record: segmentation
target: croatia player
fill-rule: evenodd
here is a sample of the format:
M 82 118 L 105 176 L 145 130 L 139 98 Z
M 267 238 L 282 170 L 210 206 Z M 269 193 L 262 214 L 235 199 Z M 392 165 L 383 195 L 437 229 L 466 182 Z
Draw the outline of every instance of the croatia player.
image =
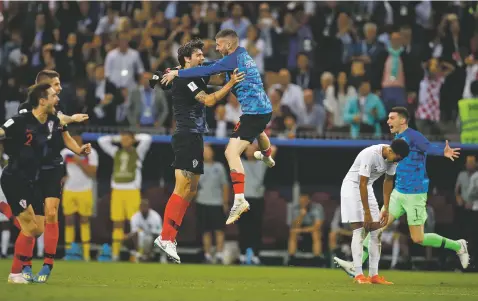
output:
M 154 244 L 160 248 L 171 258 L 179 264 L 180 260 L 176 250 L 176 236 L 187 208 L 197 192 L 199 179 L 204 167 L 203 158 L 204 145 L 203 140 L 203 133 L 207 132 L 207 128 L 205 106 L 213 106 L 228 94 L 235 84 L 240 82 L 245 78 L 244 74 L 234 71 L 229 82 L 217 92 L 210 94 L 206 94 L 207 85 L 210 81 L 210 77 L 180 78 L 174 78 L 171 89 L 173 101 L 173 110 L 176 126 L 171 142 L 175 158 L 173 165 L 175 169 L 175 177 L 176 181 L 174 190 L 165 208 L 163 226 L 161 234 L 155 239 Z M 202 50 L 204 43 L 199 40 L 193 40 L 178 48 L 178 60 L 184 70 L 203 64 L 204 58 Z
M 378 275 L 378 266 L 380 254 L 380 249 L 379 236 L 381 224 L 385 224 L 387 220 L 390 196 L 393 186 L 393 176 L 395 175 L 396 163 L 408 156 L 409 150 L 408 144 L 403 139 L 395 139 L 390 146 L 385 144 L 375 145 L 366 148 L 359 153 L 352 166 L 349 170 L 343 181 L 341 189 L 341 209 L 342 223 L 349 223 L 353 231 L 351 247 L 355 270 L 356 271 L 355 282 L 362 284 L 378 283 L 383 284 L 391 284 Z M 366 232 L 370 232 L 372 238 L 370 241 L 370 247 L 371 255 L 369 276 L 373 277 L 370 279 L 365 277 L 362 271 L 362 256 L 363 240 Z M 384 203 L 383 209 L 381 214 L 374 194 L 372 184 L 385 173 L 385 178 L 383 186 Z
M 191 78 L 209 76 L 214 74 L 225 73 L 226 80 L 231 77 L 232 72 L 237 68 L 246 74 L 245 81 L 234 87 L 232 91 L 240 103 L 243 114 L 237 124 L 226 148 L 225 155 L 229 165 L 231 178 L 235 195 L 234 204 L 227 219 L 226 224 L 232 224 L 239 218 L 241 214 L 249 209 L 249 203 L 245 200 L 244 195 L 245 172 L 240 157 L 249 144 L 257 139 L 261 151 L 257 151 L 254 155 L 257 159 L 261 160 L 269 167 L 273 167 L 275 163 L 271 156 L 271 146 L 270 141 L 264 130 L 271 119 L 272 109 L 271 103 L 264 89 L 261 77 L 256 64 L 244 47 L 239 47 L 239 39 L 237 33 L 230 29 L 223 29 L 216 36 L 216 48 L 224 57 L 212 64 L 185 70 L 173 70 L 163 76 L 162 83 L 169 83 L 174 77 L 185 78 Z
M 408 127 L 409 115 L 407 109 L 403 107 L 394 107 L 389 114 L 388 123 L 392 134 L 397 138 L 405 139 L 410 147 L 410 155 L 398 164 L 395 186 L 390 198 L 389 215 L 387 225 L 379 231 L 382 231 L 406 213 L 412 242 L 428 247 L 449 249 L 456 252 L 464 269 L 468 268 L 469 262 L 469 256 L 467 248 L 467 243 L 464 239 L 457 240 L 453 240 L 446 238 L 434 233 L 424 233 L 424 225 L 427 218 L 426 204 L 429 181 L 426 171 L 426 160 L 427 154 L 446 157 L 453 161 L 459 156 L 459 148 L 451 148 L 446 140 L 446 145 L 444 149 L 431 144 L 422 134 Z M 338 258 L 334 258 L 335 263 L 339 266 L 349 275 L 354 276 L 358 273 L 352 263 L 342 260 Z M 364 242 L 364 251 L 362 261 L 363 262 L 368 258 L 367 241 L 371 239 L 368 235 Z

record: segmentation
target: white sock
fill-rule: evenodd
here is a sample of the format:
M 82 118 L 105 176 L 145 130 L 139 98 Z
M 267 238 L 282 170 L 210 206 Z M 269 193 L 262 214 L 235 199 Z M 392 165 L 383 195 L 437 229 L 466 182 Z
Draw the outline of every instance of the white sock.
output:
M 39 257 L 43 257 L 44 253 L 44 234 L 41 235 L 41 236 L 37 238 L 37 256 Z
M 363 244 L 364 236 L 364 228 L 360 228 L 353 231 L 352 241 L 351 245 L 353 261 L 355 269 L 356 275 L 358 275 L 363 274 L 362 267 Z
M 378 268 L 381 252 L 381 235 L 382 231 L 379 229 L 380 230 L 371 231 L 370 233 L 369 250 L 369 276 L 373 276 L 378 275 Z
M 10 241 L 10 231 L 8 230 L 3 230 L 1 233 L 1 254 L 5 256 L 7 255 L 9 243 Z
M 392 257 L 391 268 L 394 268 L 396 265 L 397 264 L 400 252 L 400 239 L 398 238 L 394 238 L 392 248 Z
M 242 202 L 245 198 L 243 193 L 239 194 L 235 194 L 234 202 L 239 201 L 237 202 Z

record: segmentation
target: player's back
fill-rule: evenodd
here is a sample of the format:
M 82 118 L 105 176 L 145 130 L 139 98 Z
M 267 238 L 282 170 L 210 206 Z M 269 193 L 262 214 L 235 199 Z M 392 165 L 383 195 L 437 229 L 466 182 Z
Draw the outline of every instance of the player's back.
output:
M 398 163 L 395 182 L 395 189 L 402 193 L 409 193 L 413 194 L 424 193 L 428 191 L 429 181 L 426 170 L 426 158 L 427 160 L 426 145 L 427 139 L 419 132 L 410 128 L 401 133 L 396 135 L 396 139 L 402 138 L 408 143 L 410 151 L 408 156 Z
M 394 162 L 388 162 L 384 159 L 382 154 L 382 150 L 386 145 L 382 144 L 370 146 L 362 150 L 357 156 L 347 174 L 344 179 L 344 181 L 350 181 L 355 184 L 359 184 L 361 175 L 369 174 L 368 185 L 371 185 L 387 171 Z
M 175 132 L 205 133 L 209 130 L 206 122 L 206 112 L 204 104 L 201 103 L 195 99 L 195 92 L 202 90 L 202 91 L 206 91 L 208 78 L 182 78 L 176 77 L 172 84 L 171 90 L 173 102 L 173 113 L 176 124 L 176 128 Z
M 230 56 L 234 56 L 230 59 L 235 59 L 238 67 L 239 72 L 245 72 L 246 74 L 245 79 L 240 83 L 235 85 L 232 91 L 237 98 L 241 105 L 241 109 L 244 114 L 267 114 L 272 112 L 272 106 L 267 94 L 264 89 L 261 75 L 255 62 L 249 54 L 246 49 L 242 47 L 238 47 L 238 49 Z M 230 74 L 227 74 L 226 81 L 230 80 Z

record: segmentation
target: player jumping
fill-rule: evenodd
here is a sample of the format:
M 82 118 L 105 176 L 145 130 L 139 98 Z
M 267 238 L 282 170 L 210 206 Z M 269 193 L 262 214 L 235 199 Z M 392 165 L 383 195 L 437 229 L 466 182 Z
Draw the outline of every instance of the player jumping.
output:
M 244 194 L 245 172 L 240 157 L 248 145 L 257 139 L 261 151 L 257 151 L 254 155 L 257 159 L 261 160 L 269 167 L 273 167 L 275 163 L 271 156 L 271 145 L 268 136 L 263 132 L 271 118 L 272 106 L 263 86 L 262 79 L 255 63 L 245 48 L 239 46 L 239 39 L 237 33 L 230 29 L 223 29 L 216 36 L 216 48 L 224 57 L 213 64 L 184 70 L 174 70 L 164 75 L 161 83 L 169 83 L 174 77 L 187 78 L 203 77 L 226 72 L 226 81 L 237 67 L 240 72 L 245 72 L 246 76 L 244 82 L 234 87 L 232 91 L 240 103 L 243 114 L 237 124 L 226 148 L 225 155 L 229 165 L 231 178 L 235 195 L 234 204 L 227 219 L 226 224 L 232 224 L 239 218 L 241 214 L 249 209 L 249 204 L 245 199 Z
M 427 218 L 426 204 L 429 181 L 426 171 L 426 160 L 427 154 L 438 156 L 444 156 L 453 161 L 459 157 L 459 148 L 451 148 L 446 140 L 446 145 L 444 149 L 432 144 L 419 132 L 408 127 L 409 114 L 406 108 L 402 107 L 394 107 L 389 114 L 388 123 L 391 132 L 397 138 L 405 139 L 410 147 L 410 155 L 398 164 L 395 185 L 390 200 L 388 221 L 385 227 L 380 229 L 380 233 L 397 219 L 406 213 L 412 242 L 428 247 L 449 249 L 456 252 L 464 269 L 468 268 L 469 262 L 469 256 L 467 248 L 467 243 L 464 239 L 457 240 L 453 240 L 446 238 L 434 233 L 424 233 L 424 225 Z M 354 264 L 335 257 L 334 261 L 339 266 L 348 274 L 355 277 L 359 271 L 354 268 Z M 370 239 L 370 234 L 364 239 L 364 250 L 362 260 L 363 263 L 368 257 L 368 251 L 367 246 Z
M 207 132 L 206 114 L 205 106 L 213 106 L 228 94 L 235 84 L 241 82 L 244 78 L 244 74 L 234 71 L 228 83 L 218 91 L 211 94 L 206 94 L 207 85 L 210 81 L 209 77 L 181 78 L 175 78 L 172 82 L 173 109 L 176 126 L 171 142 L 175 158 L 173 165 L 175 169 L 175 177 L 176 181 L 174 190 L 165 208 L 163 227 L 161 234 L 153 243 L 160 248 L 171 258 L 179 264 L 180 260 L 176 250 L 176 236 L 187 208 L 197 192 L 200 175 L 203 174 L 203 134 Z M 204 44 L 201 40 L 193 40 L 180 47 L 178 51 L 178 60 L 184 70 L 203 64 L 204 59 L 203 50 Z M 214 83 L 218 82 L 218 77 L 211 78 Z
M 349 223 L 353 231 L 352 241 L 351 246 L 354 266 L 356 271 L 355 282 L 362 284 L 378 283 L 379 284 L 391 284 L 382 277 L 378 275 L 378 266 L 380 254 L 380 227 L 387 222 L 390 196 L 392 192 L 393 184 L 393 178 L 396 168 L 396 163 L 408 156 L 409 152 L 409 146 L 403 139 L 395 139 L 390 146 L 388 145 L 374 145 L 366 148 L 360 152 L 344 179 L 341 188 L 341 214 L 343 223 Z M 371 279 L 365 277 L 362 271 L 362 255 L 363 241 L 366 232 L 369 232 L 371 237 L 370 244 L 371 259 L 369 263 L 369 275 Z M 381 214 L 374 194 L 372 184 L 385 173 L 385 178 L 383 186 L 384 204 Z

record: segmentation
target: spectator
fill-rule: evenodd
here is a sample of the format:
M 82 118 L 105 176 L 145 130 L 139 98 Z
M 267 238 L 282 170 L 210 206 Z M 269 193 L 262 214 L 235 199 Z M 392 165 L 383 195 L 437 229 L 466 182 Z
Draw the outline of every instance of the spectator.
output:
M 141 78 L 140 86 L 130 91 L 128 96 L 130 103 L 128 119 L 130 124 L 132 125 L 144 127 L 154 127 L 156 128 L 163 127 L 169 112 L 167 101 L 165 93 L 162 89 L 151 89 L 149 85 L 149 81 L 152 77 L 152 73 L 148 72 L 144 72 Z
M 227 115 L 227 111 L 225 106 L 221 104 L 216 106 L 215 113 L 215 119 L 216 123 L 215 130 L 215 136 L 218 138 L 225 138 L 229 136 L 229 131 L 230 131 L 235 128 L 234 127 L 236 123 L 232 123 L 226 119 Z
M 151 59 L 152 59 L 151 66 L 151 71 L 159 70 L 163 71 L 169 68 L 172 68 L 178 66 L 179 64 L 177 60 L 172 54 L 171 46 L 165 41 L 160 41 L 158 44 L 157 54 L 160 56 L 152 56 Z
M 246 48 L 246 49 L 255 62 L 258 69 L 262 76 L 264 73 L 264 52 L 265 46 L 264 41 L 260 38 L 258 34 L 257 29 L 254 25 L 249 25 L 247 32 L 246 39 L 242 39 L 240 42 L 240 46 Z
M 232 6 L 231 14 L 231 18 L 228 19 L 222 23 L 220 28 L 221 30 L 226 29 L 233 29 L 238 35 L 240 40 L 245 39 L 247 35 L 247 29 L 250 24 L 251 24 L 248 18 L 244 17 L 243 14 L 243 8 L 240 4 L 236 3 Z
M 227 174 L 224 165 L 214 160 L 214 152 L 211 146 L 206 144 L 204 147 L 204 174 L 200 176 L 199 187 L 196 199 L 196 207 L 198 227 L 200 234 L 201 234 L 205 260 L 208 263 L 222 263 L 223 259 L 224 243 L 225 239 L 224 228 L 225 226 L 224 221 L 229 208 L 230 188 Z M 216 252 L 213 261 L 212 250 L 213 234 L 216 242 Z
M 463 99 L 473 98 L 474 96 L 471 92 L 471 83 L 478 79 L 478 62 L 473 55 L 469 55 L 465 60 L 466 68 L 466 77 L 465 84 L 463 92 Z
M 361 133 L 373 134 L 374 137 L 379 137 L 381 133 L 380 121 L 386 117 L 385 107 L 379 97 L 371 93 L 370 88 L 370 83 L 368 80 L 364 80 L 360 86 L 358 97 L 349 99 L 344 109 L 344 119 L 345 123 L 350 125 L 350 131 L 351 137 L 355 139 L 358 138 Z
M 259 150 L 257 144 L 251 144 L 246 147 L 245 154 L 246 160 L 242 159 L 242 163 L 244 167 L 245 174 L 250 178 L 245 184 L 244 196 L 248 201 L 250 205 L 250 212 L 242 216 L 238 223 L 239 231 L 240 262 L 245 263 L 260 264 L 259 254 L 262 242 L 262 227 L 264 215 L 264 192 L 265 190 L 264 183 L 267 167 L 264 163 L 254 157 L 254 152 Z M 271 146 L 271 155 L 274 159 L 277 150 L 274 146 Z M 249 247 L 252 251 L 249 259 L 246 255 Z
M 353 54 L 353 46 L 356 42 L 356 38 L 354 33 L 352 31 L 352 21 L 346 13 L 343 12 L 338 15 L 337 21 L 337 28 L 338 30 L 336 35 L 337 39 L 341 41 L 342 47 L 342 63 L 344 64 L 348 63 L 351 58 Z
M 111 51 L 106 55 L 105 64 L 105 76 L 110 81 L 118 88 L 134 88 L 135 82 L 135 74 L 141 74 L 145 71 L 141 60 L 138 51 L 130 48 L 128 44 L 130 40 L 130 36 L 125 33 L 118 34 L 119 43 L 119 47 Z
M 289 239 L 288 244 L 289 264 L 294 264 L 299 239 L 300 240 L 305 241 L 312 244 L 312 251 L 316 261 L 318 262 L 323 255 L 322 250 L 322 227 L 324 219 L 324 211 L 322 206 L 318 203 L 311 203 L 310 197 L 308 194 L 302 193 L 299 200 L 299 204 L 294 205 L 291 211 L 291 219 Z
M 339 253 L 343 254 L 350 258 L 351 256 L 351 251 L 350 246 L 352 234 L 352 230 L 349 223 L 343 224 L 341 220 L 341 209 L 339 205 L 336 209 L 331 223 L 329 235 L 329 243 L 330 257 L 332 258 L 336 256 L 340 258 Z
M 474 199 L 470 197 L 469 192 L 472 192 L 473 189 L 471 180 L 474 174 L 476 174 L 477 167 L 476 157 L 470 155 L 466 157 L 465 170 L 461 171 L 458 175 L 456 182 L 455 188 L 456 204 L 458 206 L 457 210 L 456 219 L 459 223 L 459 229 L 465 230 L 465 238 L 472 238 L 473 233 L 470 226 L 473 222 L 474 215 L 472 210 L 474 202 L 473 204 Z
M 320 105 L 324 105 L 324 101 L 328 94 L 334 93 L 333 92 L 333 88 L 335 80 L 335 79 L 332 73 L 328 72 L 324 72 L 321 76 L 320 81 L 321 87 L 320 85 L 320 90 L 318 89 L 316 90 L 315 95 L 315 103 Z
M 297 85 L 303 89 L 313 89 L 317 86 L 315 74 L 312 70 L 310 64 L 309 58 L 306 53 L 300 52 L 297 56 L 297 68 L 291 72 L 292 83 Z
M 444 62 L 440 62 L 436 59 L 432 58 L 424 65 L 427 70 L 424 79 L 420 82 L 419 101 L 418 107 L 416 111 L 416 123 L 417 129 L 425 135 L 435 134 L 436 135 L 443 133 L 444 128 L 440 124 L 440 92 L 446 77 L 453 72 L 455 68 L 451 64 Z
M 419 45 L 413 44 L 413 35 L 411 27 L 405 25 L 400 28 L 400 34 L 402 38 L 403 42 L 403 51 L 401 57 L 403 61 L 405 76 L 405 85 L 407 92 L 407 97 L 408 103 L 415 104 L 417 100 L 417 96 L 419 91 L 419 86 L 421 78 L 423 78 L 423 70 L 424 69 L 420 68 L 422 59 L 422 51 Z
M 139 211 L 132 216 L 130 223 L 130 232 L 126 238 L 125 243 L 128 247 L 130 251 L 130 261 L 135 262 L 152 260 L 154 256 L 153 247 L 153 242 L 156 237 L 159 236 L 162 230 L 162 220 L 160 215 L 154 210 L 150 208 L 150 202 L 146 199 L 142 199 L 140 204 Z
M 81 44 L 85 42 L 90 39 L 93 35 L 97 25 L 97 19 L 91 14 L 90 3 L 86 1 L 78 2 L 79 7 L 80 15 L 77 22 L 77 31 L 79 38 Z
M 107 9 L 107 14 L 100 19 L 98 23 L 97 27 L 95 31 L 95 35 L 100 36 L 113 33 L 119 28 L 120 24 L 120 19 L 118 15 L 118 12 L 113 9 L 110 5 Z
M 322 136 L 324 132 L 324 126 L 326 119 L 326 115 L 324 107 L 315 103 L 314 100 L 314 92 L 310 89 L 306 89 L 303 93 L 304 97 L 304 101 L 306 109 L 305 113 L 299 125 L 301 131 L 306 131 L 312 134 L 313 137 L 316 137 L 317 135 Z
M 365 64 L 361 61 L 354 61 L 351 63 L 350 78 L 348 79 L 348 83 L 356 90 L 358 90 L 360 85 L 365 78 L 367 77 L 365 68 Z
M 146 28 L 147 33 L 152 37 L 155 46 L 156 45 L 157 46 L 160 41 L 166 40 L 169 36 L 169 27 L 167 22 L 163 11 L 160 10 L 155 13 L 154 18 L 150 19 L 147 23 Z
M 281 90 L 283 94 L 282 101 L 282 105 L 288 106 L 292 112 L 296 115 L 296 118 L 300 120 L 304 116 L 305 110 L 305 105 L 303 99 L 303 92 L 301 88 L 297 85 L 291 83 L 291 76 L 289 70 L 285 69 L 281 69 L 279 72 L 279 83 L 272 86 L 270 89 L 277 89 Z
M 368 71 L 370 68 L 370 64 L 376 60 L 378 56 L 384 49 L 384 45 L 377 40 L 377 28 L 376 24 L 369 22 L 363 26 L 364 39 L 354 45 L 354 53 L 353 60 L 359 60 L 366 64 Z
M 228 122 L 235 124 L 240 121 L 239 120 L 241 115 L 242 115 L 242 111 L 239 103 L 236 97 L 232 92 L 228 96 L 226 105 L 225 106 L 225 120 Z
M 293 113 L 289 112 L 288 112 L 284 114 L 284 130 L 280 133 L 278 134 L 278 138 L 285 139 L 295 139 L 297 135 L 297 128 L 298 130 L 297 122 L 297 118 Z M 284 107 L 283 105 L 282 110 Z M 286 111 L 288 111 L 287 108 Z
M 207 8 L 206 16 L 203 19 L 198 25 L 199 30 L 199 34 L 203 39 L 214 40 L 216 35 L 219 31 L 221 26 L 221 24 L 217 15 L 217 10 L 211 6 Z
M 328 92 L 324 101 L 324 105 L 327 114 L 326 123 L 327 130 L 341 132 L 347 130 L 349 130 L 344 121 L 343 116 L 344 118 L 343 110 L 348 100 L 348 99 L 356 97 L 357 93 L 355 88 L 347 82 L 347 74 L 344 72 L 339 72 L 337 79 L 337 83 L 335 87 L 332 87 L 327 90 Z
M 268 132 L 268 137 L 271 131 L 274 136 L 278 133 L 284 130 L 284 119 L 281 105 L 282 91 L 277 89 L 274 89 L 269 91 L 269 97 L 271 101 L 272 107 L 272 115 L 271 120 L 267 128 Z
M 470 249 L 474 250 L 475 255 L 478 255 L 478 194 L 478 172 L 474 171 L 476 172 L 470 177 L 470 180 L 467 194 L 468 202 L 464 204 L 467 211 L 467 215 L 468 215 L 467 219 L 470 223 L 466 224 L 465 223 L 465 227 L 470 231 L 469 237 L 472 237 L 470 244 Z

